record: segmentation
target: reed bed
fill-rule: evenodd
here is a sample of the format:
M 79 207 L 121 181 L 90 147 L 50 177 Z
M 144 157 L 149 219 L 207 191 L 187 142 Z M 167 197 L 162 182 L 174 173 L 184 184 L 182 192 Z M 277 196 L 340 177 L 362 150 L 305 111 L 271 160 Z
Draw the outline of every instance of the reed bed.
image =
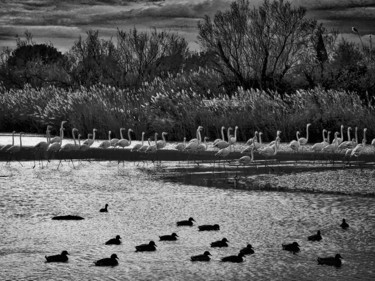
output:
M 320 141 L 322 128 L 332 131 L 339 131 L 341 124 L 359 128 L 359 132 L 367 126 L 368 141 L 375 137 L 375 110 L 371 104 L 364 104 L 356 93 L 317 88 L 309 90 L 300 90 L 291 95 L 282 96 L 275 92 L 238 89 L 230 98 L 221 91 L 202 91 L 202 87 L 189 87 L 193 79 L 199 79 L 199 71 L 186 75 L 157 79 L 150 83 L 145 83 L 139 90 L 120 89 L 100 84 L 87 88 L 83 87 L 73 90 L 51 87 L 37 89 L 27 86 L 20 90 L 0 88 L 0 131 L 9 132 L 14 130 L 32 133 L 43 133 L 47 124 L 52 124 L 57 135 L 61 120 L 68 120 L 66 132 L 68 136 L 71 128 L 76 127 L 85 137 L 94 127 L 98 129 L 98 138 L 107 138 L 108 129 L 113 132 L 112 137 L 119 137 L 119 127 L 132 128 L 139 139 L 142 131 L 146 131 L 146 138 L 153 136 L 154 132 L 168 131 L 168 140 L 181 140 L 185 135 L 188 139 L 195 136 L 196 126 L 201 125 L 205 128 L 203 134 L 212 140 L 220 136 L 220 127 L 239 127 L 238 141 L 244 141 L 253 136 L 254 131 L 262 131 L 264 141 L 270 141 L 275 138 L 276 129 L 282 131 L 282 142 L 295 138 L 295 131 L 300 130 L 302 137 L 305 133 L 306 123 L 312 123 L 310 134 L 310 142 Z

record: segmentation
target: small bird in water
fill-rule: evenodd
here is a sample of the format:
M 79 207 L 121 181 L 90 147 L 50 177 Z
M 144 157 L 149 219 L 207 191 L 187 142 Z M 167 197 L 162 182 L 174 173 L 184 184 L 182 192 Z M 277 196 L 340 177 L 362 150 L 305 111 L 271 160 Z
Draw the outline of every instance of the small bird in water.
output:
M 251 244 L 248 244 L 245 248 L 241 249 L 240 252 L 241 253 L 244 255 L 249 255 L 254 254 L 254 251 Z
M 176 241 L 177 239 L 177 237 L 180 237 L 175 233 L 173 233 L 170 235 L 158 236 L 160 237 L 160 241 Z
M 136 246 L 135 245 L 136 251 L 137 252 L 152 251 L 156 251 L 156 245 L 154 241 L 150 241 L 149 244 L 143 244 Z
M 317 232 L 318 233 L 310 236 L 308 236 L 308 240 L 311 241 L 318 241 L 322 240 L 322 238 L 321 234 L 319 229 Z
M 243 262 L 243 260 L 244 254 L 242 253 L 237 254 L 239 255 L 234 255 L 225 257 L 220 260 L 223 262 L 228 262 L 239 263 Z
M 108 206 L 108 204 L 105 204 L 105 207 L 100 209 L 100 212 L 108 212 L 108 208 L 107 210 Z
M 345 219 L 343 219 L 341 225 L 340 224 L 341 228 L 346 229 L 349 227 L 349 226 Z
M 319 257 L 317 258 L 318 264 L 327 265 L 333 266 L 340 267 L 342 263 L 341 260 L 342 258 L 340 254 L 336 254 L 335 257 L 331 257 L 321 258 Z
M 46 262 L 67 262 L 68 260 L 67 254 L 68 255 L 70 254 L 65 250 L 61 252 L 61 254 L 49 256 L 45 256 L 46 260 Z
M 116 237 L 109 240 L 104 244 L 109 245 L 117 245 L 121 244 L 120 238 L 121 239 L 120 235 L 117 235 Z
M 93 263 L 97 266 L 117 266 L 118 264 L 117 258 L 118 260 L 118 258 L 116 254 L 112 254 L 110 258 L 104 258 L 99 260 Z
M 210 261 L 210 257 L 208 257 L 212 255 L 207 251 L 206 251 L 201 255 L 191 256 L 191 261 Z
M 193 226 L 193 220 L 195 223 L 195 221 L 191 216 L 188 220 L 184 220 L 180 221 L 177 222 L 177 226 Z
M 221 239 L 223 240 L 219 240 L 211 243 L 211 247 L 220 247 L 218 248 L 224 247 L 228 247 L 227 241 L 228 243 L 229 241 L 225 238 Z
M 299 244 L 296 242 L 294 242 L 290 244 L 283 244 L 282 246 L 283 250 L 289 251 L 294 253 L 292 254 L 295 254 L 300 251 Z
M 220 228 L 218 224 L 214 224 L 216 225 L 204 225 L 198 226 L 200 232 L 201 231 L 207 231 L 220 230 Z

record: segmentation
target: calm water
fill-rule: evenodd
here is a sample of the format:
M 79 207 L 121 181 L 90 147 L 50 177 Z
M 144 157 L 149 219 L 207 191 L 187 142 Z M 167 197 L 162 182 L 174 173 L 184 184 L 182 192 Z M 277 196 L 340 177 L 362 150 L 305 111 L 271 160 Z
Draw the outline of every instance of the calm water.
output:
M 0 163 L 0 208 L 1 212 L 0 229 L 0 280 L 253 280 L 370 280 L 375 278 L 375 199 L 357 196 L 299 193 L 242 191 L 163 182 L 140 170 L 130 162 L 119 168 L 115 163 L 97 162 L 78 164 L 76 170 L 66 163 L 57 171 L 57 162 L 52 162 L 48 168 L 31 168 L 32 163 L 14 163 L 9 166 Z M 256 252 L 241 264 L 228 264 L 219 262 L 221 257 L 234 254 L 248 243 L 252 244 Z M 190 217 L 194 217 L 198 224 L 220 223 L 221 230 L 217 232 L 198 232 L 196 227 L 176 228 L 176 221 Z M 333 255 L 339 252 L 344 259 L 342 268 L 317 265 L 316 258 L 320 256 Z M 93 261 L 108 256 L 115 252 L 119 258 L 119 266 L 112 268 L 93 267 Z M 71 253 L 67 264 L 46 264 L 44 256 L 60 253 L 63 249 Z M 153 253 L 134 253 L 135 246 L 154 239 L 159 249 Z M 213 259 L 208 263 L 190 263 L 190 255 L 200 254 L 209 249 Z M 301 246 L 301 252 L 297 255 L 281 250 L 281 243 L 297 241 Z M 73 214 L 85 217 L 84 221 L 52 221 L 51 216 Z M 228 248 L 218 249 L 209 248 L 210 242 L 224 238 L 230 241 Z M 181 237 L 175 242 L 160 242 L 158 236 L 175 232 Z M 324 238 L 321 242 L 308 242 L 306 237 L 315 233 L 319 228 Z M 123 245 L 110 246 L 104 245 L 105 241 L 121 234 Z M 346 232 L 339 227 L 342 218 L 346 218 L 351 226 Z M 109 213 L 98 213 L 105 203 L 109 203 Z

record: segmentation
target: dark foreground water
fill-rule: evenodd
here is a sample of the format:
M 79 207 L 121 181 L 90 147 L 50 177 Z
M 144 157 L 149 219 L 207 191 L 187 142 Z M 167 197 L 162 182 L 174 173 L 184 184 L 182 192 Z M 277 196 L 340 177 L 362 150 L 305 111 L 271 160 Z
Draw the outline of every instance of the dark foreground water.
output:
M 131 163 L 119 168 L 116 163 L 100 162 L 78 164 L 76 170 L 66 163 L 57 171 L 57 162 L 52 162 L 48 168 L 31 168 L 32 163 L 13 163 L 8 167 L 1 163 L 0 174 L 0 280 L 375 280 L 375 198 L 371 197 L 318 193 L 292 192 L 267 192 L 221 189 L 156 180 L 152 174 L 143 172 Z M 256 254 L 246 257 L 242 264 L 221 263 L 219 258 L 236 253 L 248 243 L 253 244 Z M 216 232 L 198 232 L 197 227 L 176 227 L 176 221 L 192 216 L 198 224 L 220 224 L 221 230 Z M 316 257 L 333 255 L 339 252 L 344 259 L 341 268 L 317 265 Z M 111 268 L 94 267 L 92 261 L 109 256 L 115 252 L 119 258 L 119 266 Z M 59 253 L 66 249 L 70 254 L 68 263 L 55 264 L 45 263 L 44 256 Z M 136 253 L 134 246 L 154 239 L 158 247 L 155 253 Z M 209 249 L 213 259 L 207 263 L 191 263 L 190 256 L 200 254 Z M 281 244 L 296 241 L 301 245 L 301 253 L 294 255 L 281 249 Z M 52 221 L 51 216 L 69 214 L 84 216 L 84 221 Z M 210 242 L 224 238 L 230 241 L 228 248 L 214 249 L 209 247 Z M 160 242 L 157 236 L 175 232 L 180 236 L 177 242 Z M 114 246 L 104 245 L 105 241 L 117 235 L 122 236 L 122 245 Z M 309 242 L 306 237 L 315 233 L 320 228 L 324 240 L 318 242 Z M 345 217 L 350 225 L 349 230 L 343 230 L 338 226 Z M 98 213 L 105 203 L 109 204 L 109 213 Z

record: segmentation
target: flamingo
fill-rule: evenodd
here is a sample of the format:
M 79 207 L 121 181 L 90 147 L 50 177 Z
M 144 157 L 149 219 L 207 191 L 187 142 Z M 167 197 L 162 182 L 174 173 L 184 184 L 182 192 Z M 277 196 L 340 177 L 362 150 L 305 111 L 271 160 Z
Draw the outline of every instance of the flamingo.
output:
M 93 131 L 93 135 L 92 133 L 93 138 L 91 140 L 88 135 L 88 139 L 86 139 L 83 143 L 83 145 L 86 145 L 90 147 L 94 142 L 95 140 L 97 128 L 96 130 L 94 127 Z
M 220 149 L 215 155 L 216 157 L 225 158 L 229 155 L 231 151 L 230 148 L 231 147 L 225 147 L 227 148 Z M 225 169 L 225 165 L 224 163 L 224 167 Z
M 180 143 L 175 146 L 175 149 L 179 151 L 181 151 L 185 150 L 186 144 L 186 137 L 183 138 L 183 143 Z
M 239 165 L 247 165 L 254 161 L 254 157 L 253 150 L 254 152 L 254 147 L 251 147 L 250 151 L 251 155 L 249 157 L 248 155 L 244 156 L 243 156 L 240 158 L 238 160 Z
M 142 132 L 141 143 L 142 144 L 137 143 L 139 144 L 135 144 L 131 150 L 131 152 L 139 151 L 139 150 L 144 144 L 144 138 L 145 132 Z
M 258 131 L 255 131 L 253 141 L 253 145 L 255 150 L 259 149 L 260 147 L 261 149 L 262 144 L 262 140 L 261 135 L 263 134 L 262 132 L 258 133 Z M 259 137 L 259 141 L 257 140 Z
M 343 131 L 344 125 L 341 125 L 340 127 L 340 131 L 341 135 L 340 133 L 340 138 L 337 138 L 338 145 L 342 143 L 343 141 Z M 350 140 L 349 138 L 348 140 Z
M 308 143 L 309 133 L 309 128 L 311 125 L 311 123 L 308 123 L 306 126 L 306 138 L 299 138 L 298 141 L 300 145 L 301 146 L 306 145 Z
M 214 141 L 213 144 L 214 146 L 217 142 L 221 141 L 225 141 L 224 132 L 225 128 L 223 125 L 221 128 L 221 139 L 219 138 Z
M 12 134 L 12 144 L 8 144 L 3 146 L 0 150 L 1 151 L 5 152 L 7 150 L 11 147 L 14 146 L 14 136 L 16 132 L 17 131 L 13 131 Z
M 335 135 L 334 139 L 331 144 L 330 144 L 326 146 L 322 149 L 322 152 L 330 152 L 332 153 L 336 151 L 338 147 L 337 137 L 339 133 L 340 132 L 335 132 L 334 137 Z M 328 133 L 330 133 L 329 131 Z
M 278 150 L 278 147 L 280 138 L 277 136 L 275 140 L 275 144 L 273 146 L 269 146 L 259 149 L 258 152 L 260 154 L 266 158 L 268 158 L 277 154 Z
M 108 134 L 108 140 L 106 140 L 101 143 L 100 142 L 99 148 L 107 149 L 108 148 L 111 146 L 111 131 L 109 131 Z
M 196 142 L 197 142 L 197 143 L 201 141 L 198 136 L 199 135 L 201 130 L 203 130 L 203 127 L 202 126 L 198 126 L 196 133 L 196 138 L 191 139 L 189 142 L 189 143 Z
M 350 135 L 351 127 L 348 127 L 347 132 L 347 134 L 348 140 L 340 143 L 338 147 L 338 149 L 342 150 L 343 149 L 353 148 L 355 146 L 354 142 L 355 142 L 354 138 L 353 140 L 351 140 Z
M 289 143 L 289 147 L 293 150 L 297 152 L 298 152 L 298 151 L 300 147 L 299 136 L 300 132 L 298 131 L 297 130 L 296 135 L 297 140 L 293 140 Z
M 148 138 L 148 145 L 144 145 L 140 147 L 138 151 L 141 152 L 146 152 L 147 148 L 151 145 L 151 138 Z
M 204 137 L 204 143 L 200 143 L 197 147 L 196 151 L 198 152 L 201 151 L 206 151 L 208 147 L 207 140 L 209 139 L 208 137 Z
M 232 145 L 234 145 L 235 144 L 237 140 L 237 136 L 238 126 L 235 126 L 234 135 L 234 136 L 228 139 L 229 143 Z
M 78 133 L 78 129 L 74 128 L 72 130 L 72 134 L 74 142 L 74 144 L 70 143 L 64 144 L 66 145 L 61 146 L 58 152 L 61 153 L 61 152 L 65 153 L 77 150 L 78 148 L 79 150 L 79 146 L 77 146 L 77 145 L 75 137 L 75 132 L 77 131 Z M 62 161 L 62 159 L 61 158 L 58 166 L 57 168 L 58 170 Z M 71 160 L 74 169 L 74 165 L 72 157 Z
M 7 149 L 6 151 L 9 155 L 9 159 L 8 162 L 13 158 L 11 157 L 15 155 L 15 154 L 20 152 L 22 148 L 22 135 L 25 133 L 21 132 L 19 134 L 20 141 L 19 139 L 20 143 L 19 146 L 15 145 L 12 146 Z M 22 167 L 22 164 L 21 165 Z
M 277 130 L 277 134 L 276 134 L 278 138 L 279 136 L 279 143 L 280 141 L 280 137 L 281 131 L 279 130 Z M 274 140 L 270 142 L 268 146 L 273 146 L 276 142 L 276 140 Z
M 230 131 L 233 130 L 230 126 L 227 130 L 227 132 L 228 142 L 224 140 L 222 140 L 213 145 L 215 147 L 219 149 L 219 150 L 222 149 L 229 147 L 230 147 L 231 144 L 229 143 L 230 137 Z
M 110 141 L 112 147 L 116 147 L 117 144 L 119 140 L 118 138 L 112 138 Z M 120 128 L 120 136 L 122 136 L 122 130 L 125 130 L 125 128 Z M 121 138 L 122 140 L 122 137 Z
M 133 130 L 129 128 L 128 131 L 128 135 L 129 141 L 128 139 L 124 139 L 123 137 L 122 130 L 125 130 L 123 127 L 121 131 L 120 129 L 121 139 L 117 142 L 116 146 L 120 146 L 120 147 L 124 148 L 131 145 L 131 134 L 129 133 L 133 132 Z
M 78 135 L 79 139 L 78 137 L 79 143 L 79 150 L 83 151 L 87 151 L 90 147 L 89 145 L 84 143 L 81 146 L 80 139 L 81 135 L 80 134 Z M 94 135 L 90 133 L 89 135 L 88 133 L 88 140 L 91 141 L 90 137 L 91 137 Z
M 47 149 L 47 153 L 49 153 L 48 161 L 48 163 L 50 159 L 52 154 L 54 153 L 58 153 L 59 149 L 60 150 L 64 136 L 64 132 L 65 128 L 64 127 L 60 127 L 60 142 L 51 143 Z
M 43 166 L 43 162 L 41 162 L 42 155 L 46 152 L 48 147 L 50 143 L 50 128 L 52 128 L 52 126 L 48 125 L 46 131 L 46 137 L 47 141 L 42 141 L 38 143 L 34 146 L 34 164 L 33 168 L 35 168 L 36 165 L 35 160 L 38 153 L 39 155 L 39 164 L 42 163 L 42 168 Z
M 157 141 L 157 148 L 160 149 L 164 148 L 166 146 L 166 142 L 165 135 L 169 134 L 166 132 L 162 132 L 162 140 Z
M 327 132 L 327 130 L 325 129 L 322 130 L 323 137 L 323 141 L 318 143 L 316 143 L 311 147 L 311 151 L 312 150 L 316 152 L 318 152 L 322 151 L 322 150 L 325 146 L 329 144 L 329 138 L 327 143 L 325 136 L 325 132 Z
M 245 145 L 251 145 L 255 142 L 253 141 L 256 141 L 258 132 L 256 131 L 255 130 L 254 136 L 249 139 L 246 143 Z
M 359 157 L 359 156 L 363 151 L 365 147 L 367 141 L 366 136 L 366 134 L 367 128 L 364 128 L 363 131 L 363 137 L 362 142 L 361 144 L 357 144 L 357 145 L 352 151 L 350 157 L 356 156 L 354 157 Z
M 61 136 L 57 136 L 53 138 L 50 140 L 50 142 L 51 144 L 56 143 L 60 143 L 62 139 L 61 140 Z M 64 124 L 68 122 L 66 121 L 62 121 L 61 124 L 60 129 L 63 128 L 64 128 Z M 61 133 L 61 130 L 60 131 Z
M 157 139 L 158 133 L 155 133 L 154 138 L 154 139 L 155 144 L 153 145 L 151 145 L 146 149 L 145 153 L 150 154 L 154 154 L 156 153 L 158 149 L 157 144 Z M 154 159 L 151 161 L 154 162 Z
M 186 145 L 185 150 L 185 151 L 190 152 L 195 152 L 201 141 L 201 134 L 199 129 L 197 132 L 197 137 L 198 141 L 190 142 Z

